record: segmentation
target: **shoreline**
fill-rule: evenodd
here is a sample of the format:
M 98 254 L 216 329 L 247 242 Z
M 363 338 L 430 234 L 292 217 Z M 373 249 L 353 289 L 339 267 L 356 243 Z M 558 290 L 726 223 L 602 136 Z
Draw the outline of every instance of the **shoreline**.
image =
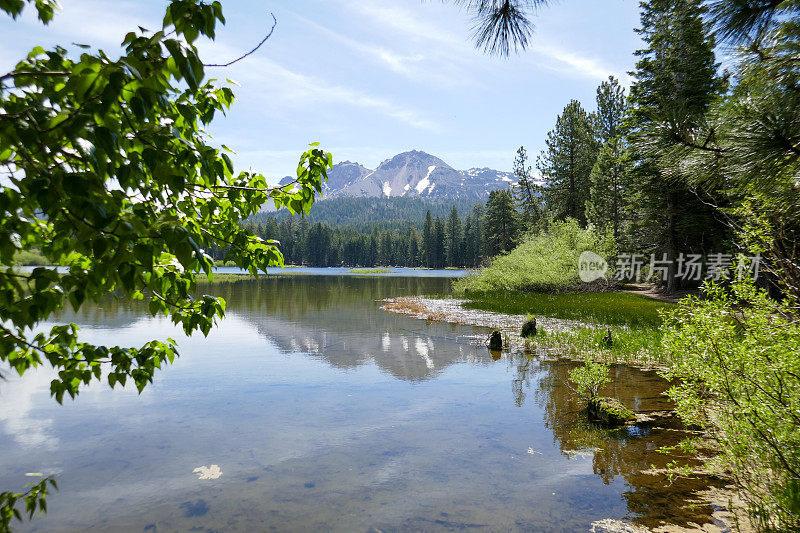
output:
M 469 300 L 464 298 L 437 298 L 422 296 L 404 296 L 379 300 L 381 310 L 422 320 L 474 326 L 500 331 L 504 338 L 504 352 L 545 360 L 567 359 L 574 361 L 579 360 L 557 348 L 531 350 L 530 342 L 520 336 L 521 325 L 526 319 L 526 315 L 516 315 L 463 308 L 462 304 Z M 692 532 L 721 533 L 732 532 L 749 533 L 754 531 L 748 521 L 745 506 L 732 483 L 715 473 L 698 469 L 694 474 L 714 476 L 724 480 L 726 485 L 721 488 L 709 486 L 704 490 L 695 493 L 695 502 L 711 505 L 715 509 L 710 518 L 711 522 L 700 524 L 691 523 L 689 527 L 672 524 L 665 524 L 652 529 L 627 521 L 604 519 L 593 522 L 591 532 L 596 533 L 685 533 Z M 600 325 L 571 320 L 536 316 L 537 324 L 551 331 L 566 331 L 578 327 L 591 327 Z M 668 298 L 655 292 L 652 287 L 620 291 L 669 302 Z M 643 370 L 658 370 L 666 367 L 642 361 L 616 363 Z M 646 419 L 646 414 L 637 413 L 637 423 Z M 709 458 L 698 456 L 701 460 Z

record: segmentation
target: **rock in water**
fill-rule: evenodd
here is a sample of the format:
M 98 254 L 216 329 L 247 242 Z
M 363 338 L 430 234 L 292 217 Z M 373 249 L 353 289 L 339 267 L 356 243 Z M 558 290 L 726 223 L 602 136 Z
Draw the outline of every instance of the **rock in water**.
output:
M 522 326 L 521 333 L 521 337 L 531 337 L 536 335 L 537 331 L 537 326 L 535 317 L 529 320 L 525 321 Z
M 492 350 L 502 350 L 503 346 L 503 342 L 501 332 L 496 330 L 491 333 L 489 344 L 489 348 Z
M 615 426 L 622 425 L 630 421 L 635 421 L 636 417 L 634 413 L 626 408 L 620 401 L 614 398 L 606 397 L 594 397 L 589 400 L 587 409 L 589 418 L 608 426 Z

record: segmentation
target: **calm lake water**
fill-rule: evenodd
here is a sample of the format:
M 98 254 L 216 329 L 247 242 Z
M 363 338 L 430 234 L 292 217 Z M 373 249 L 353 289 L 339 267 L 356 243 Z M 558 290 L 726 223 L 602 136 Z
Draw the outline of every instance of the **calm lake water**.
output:
M 61 319 L 78 322 L 87 341 L 136 346 L 148 339 L 172 336 L 179 341 L 181 357 L 141 393 L 94 385 L 60 407 L 49 396 L 50 372 L 43 370 L 0 383 L 0 491 L 21 489 L 27 472 L 56 473 L 59 489 L 48 498 L 49 513 L 18 526 L 19 531 L 334 531 L 457 530 L 588 531 L 594 521 L 606 518 L 625 519 L 653 527 L 664 520 L 680 523 L 709 521 L 710 505 L 685 506 L 689 492 L 706 483 L 685 480 L 669 485 L 662 475 L 641 472 L 674 459 L 654 451 L 683 437 L 674 421 L 608 432 L 587 424 L 580 414 L 581 405 L 565 381 L 571 363 L 541 361 L 525 356 L 494 358 L 483 344 L 487 330 L 421 321 L 380 311 L 378 300 L 401 295 L 447 293 L 452 281 L 446 277 L 280 276 L 262 280 L 220 284 L 208 289 L 228 300 L 228 315 L 209 336 L 182 337 L 165 319 L 150 317 L 138 307 L 112 299 Z M 612 392 L 635 410 L 665 410 L 665 383 L 653 373 L 618 366 Z

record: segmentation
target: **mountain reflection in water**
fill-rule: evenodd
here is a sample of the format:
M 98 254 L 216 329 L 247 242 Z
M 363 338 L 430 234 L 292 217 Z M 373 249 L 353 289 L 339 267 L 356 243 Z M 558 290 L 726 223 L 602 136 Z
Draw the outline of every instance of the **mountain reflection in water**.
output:
M 282 276 L 200 287 L 227 300 L 229 313 L 209 338 L 181 338 L 166 320 L 150 318 L 139 304 L 110 299 L 76 313 L 65 311 L 59 319 L 78 322 L 89 340 L 125 345 L 170 335 L 178 338 L 182 356 L 142 394 L 95 385 L 61 408 L 48 395 L 46 370 L 0 384 L 0 400 L 9 416 L 0 416 L 0 491 L 19 487 L 26 471 L 57 471 L 60 490 L 49 498 L 49 515 L 23 524 L 19 530 L 61 531 L 288 530 L 448 530 L 480 527 L 487 530 L 584 531 L 602 518 L 629 519 L 650 527 L 664 521 L 681 524 L 708 522 L 712 508 L 685 505 L 692 491 L 707 486 L 707 480 L 679 480 L 669 486 L 664 475 L 646 472 L 652 464 L 659 468 L 676 457 L 655 452 L 658 447 L 676 443 L 685 435 L 674 420 L 657 418 L 653 423 L 610 432 L 585 423 L 577 396 L 565 383 L 572 363 L 490 353 L 483 344 L 487 329 L 421 321 L 380 311 L 378 299 L 407 295 L 448 293 L 448 278 Z M 618 366 L 612 392 L 637 411 L 659 411 L 669 408 L 662 394 L 667 384 L 653 373 Z M 200 477 L 193 471 L 206 465 L 218 466 L 219 476 Z

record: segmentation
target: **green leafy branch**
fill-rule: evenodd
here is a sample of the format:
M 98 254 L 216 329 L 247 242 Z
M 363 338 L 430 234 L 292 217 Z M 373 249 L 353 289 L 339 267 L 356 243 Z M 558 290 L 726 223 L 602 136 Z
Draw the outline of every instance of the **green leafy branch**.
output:
M 41 477 L 41 481 L 33 482 L 26 485 L 27 491 L 23 493 L 4 492 L 0 492 L 0 533 L 11 532 L 11 524 L 13 520 L 22 521 L 22 513 L 18 506 L 19 502 L 24 502 L 25 512 L 30 520 L 37 512 L 46 513 L 47 509 L 47 505 L 45 499 L 48 493 L 48 486 L 57 491 L 57 485 L 55 480 L 50 476 L 46 476 L 38 474 L 25 474 L 32 477 Z

